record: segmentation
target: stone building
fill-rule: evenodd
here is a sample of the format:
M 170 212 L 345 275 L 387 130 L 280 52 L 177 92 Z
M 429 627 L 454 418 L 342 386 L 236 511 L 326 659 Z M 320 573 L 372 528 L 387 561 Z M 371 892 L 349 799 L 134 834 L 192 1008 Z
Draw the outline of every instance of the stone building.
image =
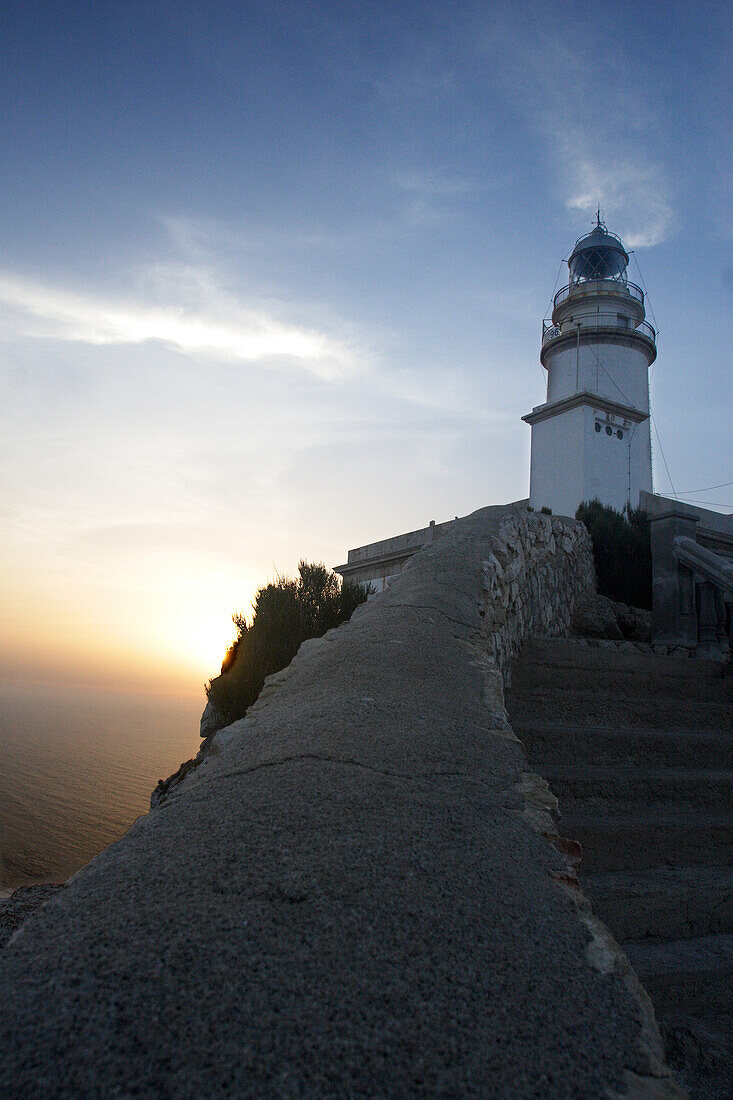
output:
M 427 527 L 356 548 L 348 551 L 347 563 L 335 567 L 335 571 L 345 579 L 370 584 L 375 593 L 383 591 L 402 570 L 413 555 L 423 546 L 438 538 L 452 525 L 453 521 L 437 524 L 432 519 Z

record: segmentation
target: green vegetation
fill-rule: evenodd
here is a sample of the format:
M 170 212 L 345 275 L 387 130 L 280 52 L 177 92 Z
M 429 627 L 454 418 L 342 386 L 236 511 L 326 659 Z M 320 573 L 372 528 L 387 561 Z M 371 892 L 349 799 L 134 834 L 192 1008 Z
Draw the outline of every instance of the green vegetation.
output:
M 584 523 L 591 536 L 597 576 L 599 593 L 617 601 L 640 608 L 652 609 L 652 565 L 648 516 L 642 509 L 632 509 L 627 505 L 621 513 L 596 499 L 579 504 L 575 517 Z
M 254 600 L 252 620 L 248 623 L 243 614 L 234 614 L 233 619 L 239 635 L 225 655 L 220 675 L 208 682 L 206 693 L 211 704 L 230 722 L 242 717 L 258 696 L 266 677 L 287 666 L 305 639 L 322 636 L 328 630 L 349 619 L 356 607 L 365 601 L 372 590 L 370 586 L 343 581 L 323 565 L 300 561 L 297 579 L 282 578 L 259 589 Z

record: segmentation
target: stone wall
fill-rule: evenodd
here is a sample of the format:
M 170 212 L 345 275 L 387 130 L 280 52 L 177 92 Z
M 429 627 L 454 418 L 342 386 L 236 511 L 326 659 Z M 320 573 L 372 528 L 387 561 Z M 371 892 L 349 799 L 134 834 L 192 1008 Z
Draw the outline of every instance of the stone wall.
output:
M 491 542 L 491 551 L 482 564 L 482 600 L 480 611 L 488 650 L 506 680 L 510 662 L 529 634 L 560 635 L 567 633 L 576 603 L 582 597 L 595 590 L 595 571 L 590 537 L 584 525 L 576 521 L 524 511 L 517 511 L 503 520 Z

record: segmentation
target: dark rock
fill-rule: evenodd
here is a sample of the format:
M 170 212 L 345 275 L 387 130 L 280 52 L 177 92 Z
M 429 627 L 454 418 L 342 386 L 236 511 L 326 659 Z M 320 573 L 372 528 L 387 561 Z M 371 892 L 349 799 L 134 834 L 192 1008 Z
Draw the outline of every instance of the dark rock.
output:
M 203 738 L 209 737 L 220 729 L 229 724 L 226 718 L 215 708 L 211 702 L 207 702 L 206 706 L 202 714 L 200 724 L 200 736 Z
M 632 642 L 649 642 L 651 638 L 651 612 L 626 605 L 599 594 L 595 594 L 582 599 L 576 606 L 570 629 L 571 635 L 579 637 L 619 641 L 623 639 Z
M 618 624 L 625 639 L 636 642 L 649 642 L 651 638 L 651 612 L 647 610 L 628 606 L 618 602 L 615 606 Z
M 571 635 L 580 637 L 613 640 L 622 640 L 624 636 L 618 622 L 614 602 L 608 598 L 598 594 L 594 594 L 581 599 L 576 605 L 570 627 Z
M 178 770 L 166 779 L 160 779 L 151 795 L 150 804 L 150 809 L 154 810 L 164 802 L 170 793 L 185 777 L 189 772 L 197 767 L 203 757 L 200 752 L 196 757 L 190 759 L 181 764 Z
M 64 883 L 42 883 L 34 885 L 19 887 L 10 897 L 0 903 L 0 950 L 4 947 L 18 928 L 39 908 L 52 898 L 64 887 Z

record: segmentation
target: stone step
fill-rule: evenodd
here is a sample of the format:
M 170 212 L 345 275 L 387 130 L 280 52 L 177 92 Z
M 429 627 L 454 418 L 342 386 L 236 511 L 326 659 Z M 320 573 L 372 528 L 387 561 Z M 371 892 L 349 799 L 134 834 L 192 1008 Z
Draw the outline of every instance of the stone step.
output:
M 729 1012 L 733 1010 L 733 934 L 719 934 L 660 943 L 627 943 L 625 950 L 640 980 L 650 995 L 656 1012 Z
M 639 652 L 632 643 L 622 643 L 620 647 L 613 643 L 596 642 L 567 638 L 551 638 L 534 636 L 528 639 L 513 666 L 530 665 L 534 668 L 552 667 L 637 673 L 641 671 L 653 672 L 657 676 L 677 681 L 720 682 L 725 687 L 719 662 L 703 658 L 685 658 L 661 656 L 647 650 Z
M 513 729 L 523 743 L 533 769 L 543 775 L 540 762 L 551 761 L 556 765 L 580 764 L 584 763 L 658 766 L 669 765 L 733 769 L 733 736 L 707 731 L 677 729 L 670 731 L 645 728 L 620 728 L 616 726 L 593 726 L 586 723 L 524 722 L 514 720 Z
M 729 867 L 680 867 L 653 867 L 640 871 L 622 871 L 581 874 L 581 884 L 596 913 L 608 926 L 620 942 L 645 939 L 674 940 L 720 933 L 733 933 L 733 869 Z
M 598 806 L 625 804 L 633 813 L 647 806 L 662 805 L 684 806 L 690 808 L 703 807 L 708 811 L 733 809 L 733 770 L 631 765 L 625 763 L 557 765 L 548 760 L 533 760 L 533 769 L 547 780 L 562 809 L 568 809 L 572 802 Z
M 667 731 L 677 729 L 706 731 L 733 734 L 733 708 L 726 701 L 708 700 L 704 703 L 688 700 L 665 698 L 663 694 L 652 694 L 641 691 L 626 694 L 605 690 L 600 686 L 594 690 L 573 689 L 569 683 L 566 688 L 561 687 L 517 690 L 511 689 L 506 692 L 506 705 L 512 721 L 520 725 L 529 725 L 537 723 L 572 723 L 578 725 L 646 728 Z
M 686 1014 L 676 1011 L 657 1016 L 663 1038 L 668 1062 L 678 1076 L 679 1083 L 688 1089 L 690 1097 L 694 1100 L 731 1100 L 733 1076 L 733 1015 L 729 1013 L 706 1013 Z
M 660 673 L 649 661 L 633 662 L 634 667 L 624 668 L 609 666 L 600 654 L 592 665 L 539 664 L 522 659 L 512 664 L 511 689 L 515 691 L 529 690 L 533 692 L 555 689 L 586 692 L 598 690 L 626 696 L 640 694 L 700 703 L 716 702 L 722 704 L 729 703 L 727 681 L 718 676 L 697 675 L 693 677 Z
M 580 841 L 583 854 L 581 869 L 584 873 L 652 868 L 664 865 L 681 866 L 729 867 L 733 848 L 733 813 L 714 813 L 669 807 L 639 812 L 583 806 L 572 806 L 562 812 L 559 827 L 562 836 Z

